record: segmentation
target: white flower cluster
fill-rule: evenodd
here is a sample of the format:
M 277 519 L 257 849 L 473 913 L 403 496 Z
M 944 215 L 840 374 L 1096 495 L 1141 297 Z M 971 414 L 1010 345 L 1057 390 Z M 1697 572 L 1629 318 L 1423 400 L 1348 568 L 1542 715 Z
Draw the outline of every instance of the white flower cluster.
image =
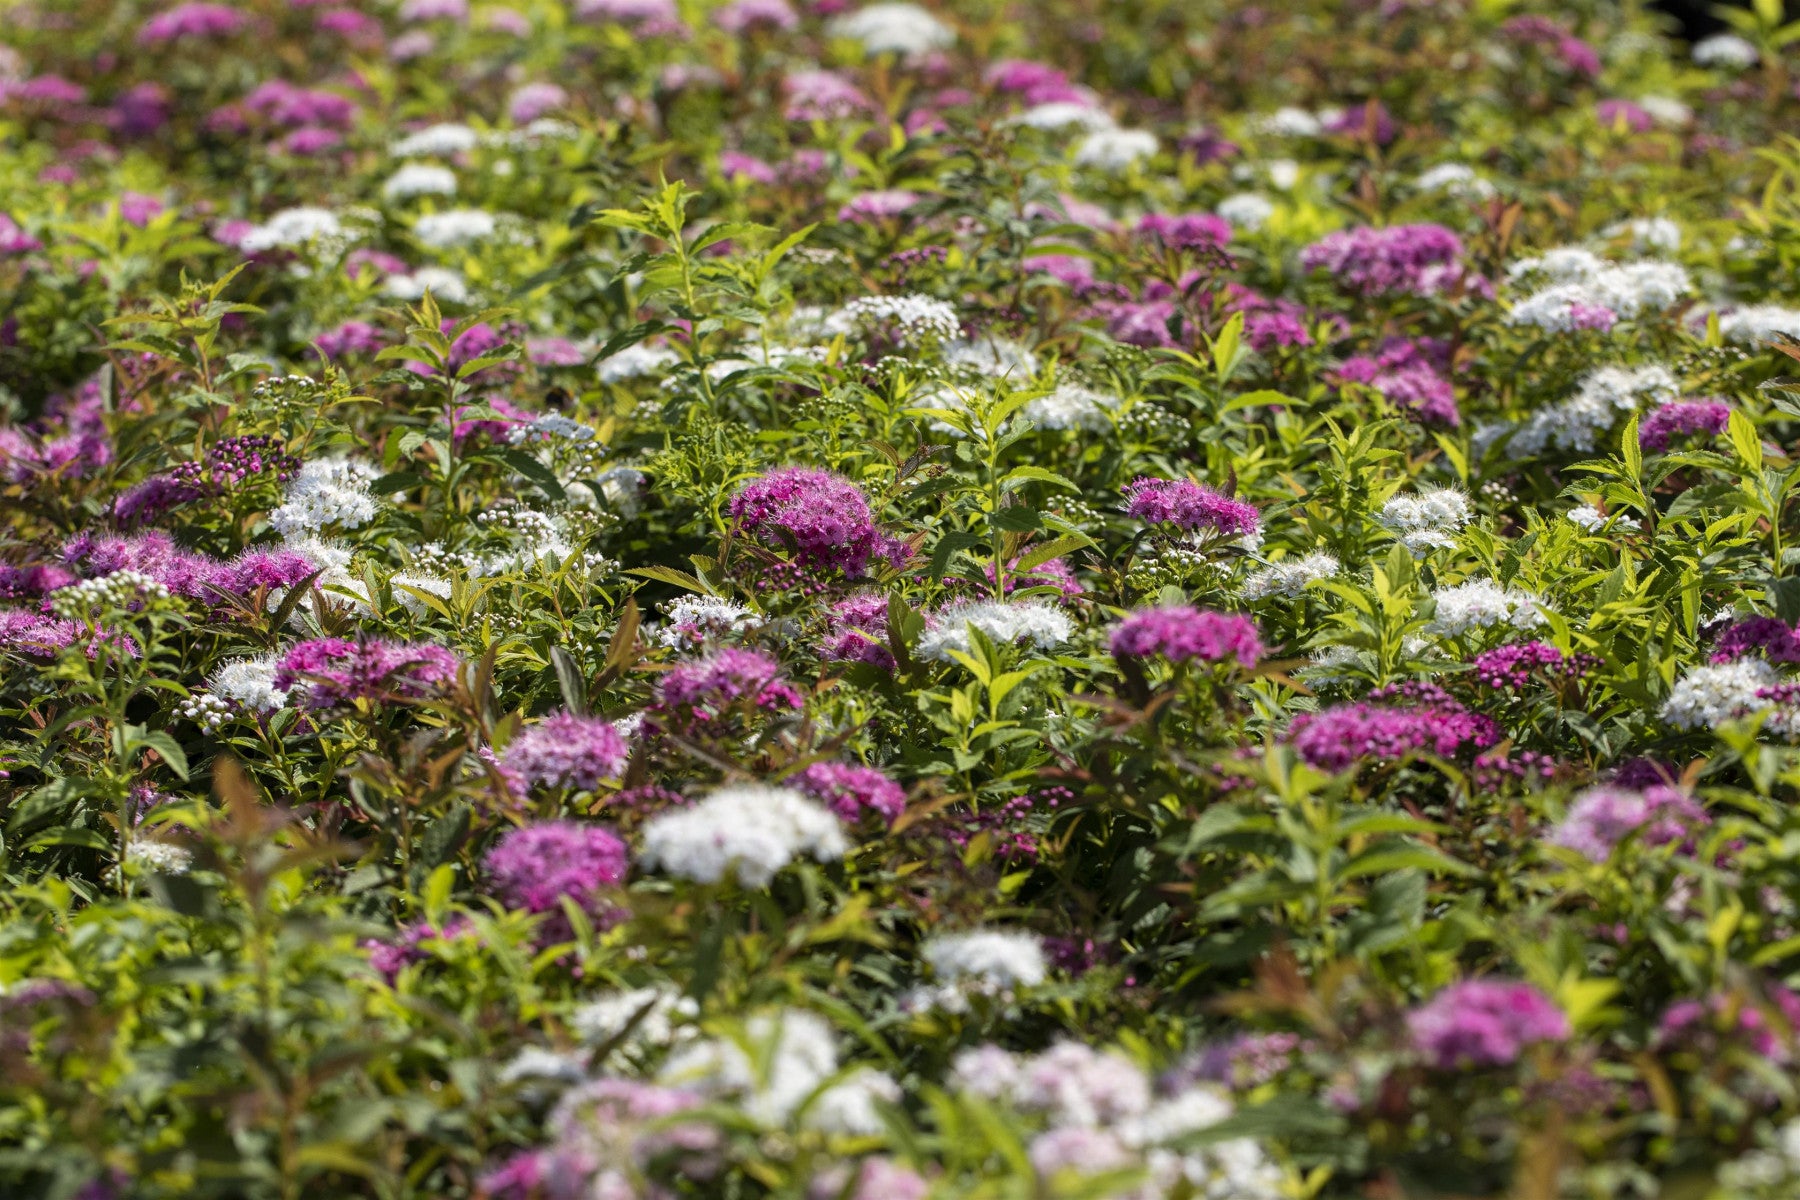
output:
M 1785 1200 L 1800 1193 L 1800 1120 L 1790 1120 L 1775 1132 L 1773 1147 L 1750 1152 L 1720 1167 L 1717 1176 L 1722 1195 L 1737 1200 Z
M 597 364 L 597 374 L 603 383 L 617 383 L 655 373 L 675 364 L 679 359 L 677 352 L 669 346 L 639 342 L 620 351 Z
M 382 188 L 382 196 L 390 202 L 429 195 L 453 195 L 457 189 L 457 177 L 449 168 L 423 163 L 406 163 L 386 180 Z
M 1621 414 L 1635 410 L 1645 404 L 1659 404 L 1676 399 L 1681 389 L 1671 370 L 1656 363 L 1634 367 L 1608 366 L 1596 370 L 1583 377 L 1574 396 L 1539 410 L 1510 433 L 1506 446 L 1515 457 L 1535 457 L 1549 447 L 1564 451 L 1587 452 L 1595 450 L 1599 437 L 1611 428 Z
M 1031 349 L 1016 341 L 992 336 L 985 336 L 977 339 L 954 341 L 943 348 L 944 361 L 951 366 L 968 369 L 979 375 L 1022 381 L 1035 377 L 1039 368 L 1038 358 Z
M 126 862 L 144 869 L 168 875 L 182 875 L 188 872 L 192 864 L 192 853 L 187 848 L 170 843 L 139 839 L 133 841 L 127 850 Z
M 780 1128 L 796 1121 L 808 1129 L 847 1135 L 873 1135 L 884 1131 L 875 1103 L 895 1103 L 901 1098 L 898 1086 L 887 1074 L 861 1067 L 835 1080 L 841 1069 L 831 1026 L 816 1014 L 792 1009 L 753 1017 L 744 1023 L 743 1038 L 718 1037 L 692 1042 L 673 1051 L 657 1077 L 663 1085 L 695 1090 L 710 1097 L 732 1098 L 739 1109 L 761 1125 Z
M 866 54 L 875 55 L 891 53 L 913 58 L 954 45 L 956 33 L 920 5 L 903 2 L 884 2 L 870 5 L 835 18 L 828 27 L 832 36 L 860 42 Z
M 873 332 L 885 333 L 903 346 L 914 347 L 927 344 L 948 342 L 960 334 L 961 322 L 955 308 L 945 301 L 919 294 L 905 294 L 896 296 L 869 296 L 855 299 L 824 319 L 823 326 L 826 334 L 851 336 Z
M 1385 503 L 1378 518 L 1381 525 L 1393 534 L 1416 557 L 1421 557 L 1435 549 L 1454 547 L 1458 530 L 1468 523 L 1472 512 L 1467 495 L 1454 488 L 1433 488 L 1412 494 L 1396 494 Z
M 169 600 L 171 593 L 167 587 L 144 573 L 130 569 L 122 569 L 103 576 L 67 585 L 52 592 L 50 602 L 52 610 L 57 616 L 67 619 L 83 620 L 108 611 L 135 611 L 151 603 Z
M 1141 1167 L 1145 1178 L 1131 1195 L 1139 1200 L 1158 1200 L 1177 1195 L 1216 1200 L 1277 1200 L 1286 1194 L 1283 1176 L 1251 1138 L 1224 1138 L 1191 1149 L 1196 1135 L 1228 1119 L 1235 1109 L 1226 1095 L 1209 1084 L 1158 1097 L 1144 1071 L 1121 1053 L 1097 1051 L 1074 1042 L 1061 1042 L 1039 1055 L 1021 1056 L 992 1045 L 961 1052 L 954 1061 L 950 1086 L 957 1091 L 1045 1116 L 1049 1127 L 1031 1141 L 1027 1154 L 1040 1177 L 1046 1181 L 1066 1173 L 1084 1176 Z
M 1041 939 L 1029 932 L 994 929 L 978 929 L 962 933 L 938 935 L 927 940 L 921 948 L 921 956 L 941 981 L 993 993 L 1038 986 L 1048 975 Z
M 1106 111 L 1092 104 L 1074 100 L 1060 100 L 1035 105 L 1014 117 L 1009 119 L 1009 123 L 1047 131 L 1056 131 L 1073 128 L 1092 133 L 1115 129 L 1117 124 Z
M 571 1013 L 568 1023 L 585 1045 L 596 1047 L 613 1044 L 608 1060 L 614 1056 L 635 1062 L 648 1052 L 663 1049 L 692 1034 L 700 1012 L 697 1003 L 668 984 L 662 984 L 601 994 Z
M 1032 400 L 1020 412 L 1025 418 L 1041 428 L 1052 430 L 1080 430 L 1102 432 L 1112 427 L 1112 416 L 1123 403 L 1121 397 L 1072 382 L 1059 383 L 1049 395 Z
M 1215 212 L 1235 228 L 1250 232 L 1260 230 L 1276 212 L 1275 204 L 1262 194 L 1253 192 L 1240 192 L 1226 197 L 1216 206 Z
M 211 695 L 250 713 L 263 714 L 275 712 L 285 706 L 288 700 L 288 691 L 276 687 L 274 681 L 278 658 L 272 654 L 255 658 L 235 660 L 220 667 L 208 681 L 208 688 Z
M 1492 198 L 1496 193 L 1494 185 L 1466 164 L 1451 162 L 1437 165 L 1420 174 L 1413 185 L 1421 192 L 1440 192 L 1460 199 L 1481 200 Z
M 765 888 L 779 871 L 801 856 L 811 856 L 822 863 L 841 858 L 850 848 L 837 817 L 794 790 L 763 785 L 746 784 L 721 788 L 693 807 L 666 811 L 651 819 L 644 828 L 642 864 L 649 869 L 660 868 L 677 877 L 712 884 L 732 875 L 743 887 Z
M 1428 627 L 1430 632 L 1443 636 L 1455 637 L 1474 629 L 1507 625 L 1525 631 L 1545 623 L 1539 608 L 1542 599 L 1528 592 L 1504 587 L 1489 579 L 1475 579 L 1450 587 L 1440 588 L 1431 593 L 1436 605 L 1436 616 Z
M 1728 340 L 1740 344 L 1760 344 L 1774 340 L 1777 336 L 1800 337 L 1800 310 L 1771 304 L 1741 306 L 1719 316 L 1720 333 Z
M 1074 156 L 1076 166 L 1089 167 L 1112 173 L 1124 171 L 1136 162 L 1155 156 L 1160 144 L 1156 136 L 1149 131 L 1128 129 L 1096 129 L 1085 136 L 1077 145 Z
M 1772 666 L 1762 658 L 1746 657 L 1728 663 L 1701 665 L 1687 672 L 1675 685 L 1659 712 L 1663 720 L 1674 727 L 1687 730 L 1710 729 L 1760 710 L 1772 707 L 1771 702 L 1758 696 L 1758 692 L 1780 685 L 1781 678 Z
M 323 254 L 334 254 L 354 239 L 336 212 L 318 206 L 300 206 L 279 211 L 262 224 L 253 227 L 238 239 L 238 248 L 246 253 L 260 253 L 278 249 L 315 248 Z
M 1003 602 L 987 601 L 954 605 L 937 614 L 919 640 L 918 651 L 921 657 L 937 661 L 952 661 L 950 651 L 970 652 L 971 642 L 968 629 L 971 625 L 995 643 L 1008 644 L 1024 641 L 1039 650 L 1048 650 L 1068 640 L 1073 635 L 1073 623 L 1061 610 L 1047 603 L 1033 601 L 1015 604 Z
M 409 273 L 391 275 L 384 282 L 384 291 L 389 297 L 405 301 L 418 301 L 429 290 L 437 300 L 461 304 L 470 301 L 472 294 L 464 277 L 453 269 L 437 267 L 423 267 Z
M 1610 518 L 1593 505 L 1585 504 L 1572 508 L 1565 514 L 1566 518 L 1583 530 L 1592 533 L 1602 530 Z
M 1694 60 L 1699 65 L 1747 68 L 1755 65 L 1759 59 L 1759 52 L 1754 44 L 1743 37 L 1731 34 L 1721 33 L 1707 37 L 1694 44 L 1692 52 Z
M 712 639 L 737 633 L 755 624 L 754 614 L 747 607 L 719 597 L 690 595 L 681 597 L 669 603 L 666 609 L 667 623 L 653 632 L 652 639 L 656 644 L 671 648 L 693 647 Z
M 1335 577 L 1341 568 L 1339 560 L 1328 552 L 1319 551 L 1269 564 L 1249 575 L 1241 586 L 1241 595 L 1247 600 L 1259 600 L 1279 595 L 1290 598 L 1299 597 L 1312 583 Z
M 476 131 L 465 125 L 453 123 L 440 123 L 428 127 L 398 140 L 390 146 L 390 155 L 397 158 L 445 157 L 473 150 L 480 140 Z
M 420 243 L 432 249 L 443 250 L 472 244 L 492 238 L 498 226 L 497 217 L 492 213 L 477 209 L 460 209 L 424 215 L 414 223 L 413 233 Z
M 596 431 L 593 427 L 556 413 L 549 413 L 538 416 L 531 421 L 514 427 L 508 433 L 508 441 L 514 445 L 548 442 L 588 442 L 594 438 Z
M 1323 126 L 1319 118 L 1309 111 L 1288 105 L 1270 113 L 1251 118 L 1247 125 L 1253 133 L 1275 137 L 1317 137 L 1323 132 Z
M 636 515 L 642 508 L 642 497 L 648 478 L 645 472 L 633 467 L 615 466 L 604 471 L 595 480 L 600 486 L 601 497 L 611 509 L 621 517 L 628 518 Z
M 355 529 L 373 520 L 377 512 L 377 503 L 368 486 L 379 476 L 375 467 L 363 461 L 340 457 L 308 461 L 286 487 L 281 505 L 269 514 L 270 524 L 286 538 L 315 533 L 330 527 Z
M 1576 328 L 1578 309 L 1605 310 L 1625 319 L 1666 309 L 1693 289 L 1688 272 L 1678 264 L 1646 259 L 1624 264 L 1613 264 L 1584 249 L 1567 246 L 1515 264 L 1509 270 L 1510 279 L 1537 278 L 1547 284 L 1515 304 L 1508 318 L 1512 323 L 1533 325 L 1547 330 L 1568 332 Z
M 1629 237 L 1636 252 L 1652 251 L 1664 253 L 1672 253 L 1679 250 L 1683 239 L 1682 229 L 1678 223 L 1666 217 L 1648 217 L 1633 219 L 1615 224 L 1606 230 L 1606 235 L 1612 237 Z

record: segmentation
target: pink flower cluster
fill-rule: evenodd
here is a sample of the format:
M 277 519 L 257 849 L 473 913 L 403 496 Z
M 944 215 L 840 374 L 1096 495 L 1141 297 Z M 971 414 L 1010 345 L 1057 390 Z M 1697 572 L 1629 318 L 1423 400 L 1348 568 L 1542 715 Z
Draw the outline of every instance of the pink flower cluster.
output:
M 883 593 L 855 593 L 836 602 L 828 613 L 828 630 L 822 652 L 828 661 L 858 662 L 893 671 L 896 663 L 888 643 L 888 598 Z
M 336 638 L 305 640 L 290 648 L 277 664 L 274 686 L 301 694 L 307 707 L 317 710 L 347 707 L 361 700 L 388 702 L 426 699 L 443 693 L 456 679 L 460 664 L 452 652 L 434 644 L 399 644 L 382 641 L 352 641 Z
M 735 706 L 747 706 L 773 712 L 798 710 L 804 704 L 800 692 L 783 678 L 777 661 L 759 651 L 725 647 L 702 659 L 676 665 L 660 677 L 655 712 L 679 729 L 690 730 L 707 725 Z
M 1175 663 L 1193 660 L 1216 663 L 1231 659 L 1244 668 L 1255 666 L 1264 652 L 1256 626 L 1247 617 L 1184 606 L 1167 606 L 1134 612 L 1111 631 L 1110 648 L 1115 657 L 1145 658 L 1157 655 Z
M 1660 406 L 1649 414 L 1640 425 L 1639 437 L 1642 448 L 1652 452 L 1661 452 L 1667 449 L 1672 439 L 1677 436 L 1695 434 L 1714 436 L 1724 431 L 1728 424 L 1731 410 L 1728 404 L 1718 401 L 1677 401 Z
M 508 907 L 534 913 L 557 912 L 563 897 L 570 898 L 585 911 L 596 914 L 604 910 L 600 895 L 623 880 L 630 864 L 624 841 L 602 826 L 566 821 L 549 821 L 514 829 L 502 837 L 485 857 L 484 864 L 493 892 Z
M 788 549 L 799 574 L 838 574 L 853 579 L 866 576 L 871 560 L 884 560 L 898 567 L 905 560 L 905 545 L 884 535 L 875 524 L 866 497 L 854 484 L 840 476 L 815 469 L 793 467 L 774 471 L 741 487 L 730 499 L 725 510 L 744 530 L 770 549 Z
M 1460 425 L 1460 415 L 1451 381 L 1439 372 L 1447 366 L 1447 348 L 1433 339 L 1414 340 L 1394 338 L 1384 342 L 1374 355 L 1359 355 L 1347 358 L 1335 372 L 1340 380 L 1368 386 L 1423 423 L 1455 427 Z
M 1589 655 L 1568 655 L 1546 643 L 1535 641 L 1501 646 L 1478 654 L 1471 661 L 1474 678 L 1484 686 L 1496 689 L 1519 690 L 1528 684 L 1534 672 L 1541 671 L 1550 676 L 1567 676 L 1582 673 L 1597 664 L 1598 660 Z
M 906 800 L 904 791 L 878 769 L 854 763 L 820 762 L 811 765 L 790 778 L 789 782 L 828 808 L 846 822 L 855 823 L 870 814 L 878 815 L 889 826 L 904 811 Z
M 1619 843 L 1635 833 L 1642 845 L 1654 847 L 1680 843 L 1687 847 L 1696 832 L 1710 824 L 1710 818 L 1690 795 L 1672 786 L 1656 785 L 1640 791 L 1614 786 L 1594 787 L 1580 793 L 1549 837 L 1552 844 L 1571 849 L 1596 862 L 1605 862 Z
M 1800 635 L 1794 627 L 1773 616 L 1752 616 L 1733 624 L 1718 637 L 1711 658 L 1713 663 L 1725 663 L 1758 652 L 1770 662 L 1800 663 Z
M 1511 1065 L 1528 1044 L 1565 1041 L 1572 1033 L 1567 1017 L 1550 998 L 1525 983 L 1488 980 L 1469 980 L 1447 987 L 1407 1016 L 1412 1041 L 1429 1065 L 1440 1070 Z
M 1188 532 L 1206 532 L 1227 537 L 1255 535 L 1260 527 L 1260 518 L 1254 506 L 1190 481 L 1141 477 L 1124 488 L 1127 514 L 1153 525 L 1170 525 Z
M 560 711 L 525 729 L 507 745 L 502 768 L 527 789 L 534 786 L 592 791 L 603 781 L 619 778 L 629 758 L 629 746 L 612 721 Z
M 1138 220 L 1136 231 L 1140 237 L 1157 242 L 1170 250 L 1208 252 L 1221 250 L 1231 240 L 1232 230 L 1230 224 L 1222 218 L 1212 213 L 1173 214 L 1147 213 Z
M 184 3 L 150 18 L 141 26 L 137 38 L 140 45 L 156 45 L 188 39 L 229 36 L 242 30 L 248 23 L 246 16 L 234 8 L 221 4 L 195 2 Z
M 1433 685 L 1411 685 L 1375 691 L 1368 701 L 1339 704 L 1314 713 L 1301 713 L 1290 723 L 1287 740 L 1307 763 L 1325 770 L 1342 772 L 1363 759 L 1393 760 L 1421 751 L 1448 758 L 1468 749 L 1486 749 L 1500 741 L 1500 729 L 1490 717 L 1469 710 Z
M 1795 1037 L 1800 1028 L 1800 996 L 1778 983 L 1765 984 L 1766 1004 L 1758 1004 L 1750 997 L 1716 992 L 1704 1000 L 1685 999 L 1671 1004 L 1659 1019 L 1656 1040 L 1657 1048 L 1665 1051 L 1677 1047 L 1699 1051 L 1712 1060 L 1722 1051 L 1721 1040 L 1740 1039 L 1757 1057 L 1779 1066 L 1787 1066 L 1795 1060 Z
M 1301 263 L 1308 270 L 1326 269 L 1345 289 L 1367 296 L 1407 294 L 1423 296 L 1434 295 L 1462 279 L 1463 273 L 1459 260 L 1464 248 L 1460 239 L 1453 231 L 1436 224 L 1414 224 L 1379 228 L 1364 226 L 1334 232 L 1302 250 Z

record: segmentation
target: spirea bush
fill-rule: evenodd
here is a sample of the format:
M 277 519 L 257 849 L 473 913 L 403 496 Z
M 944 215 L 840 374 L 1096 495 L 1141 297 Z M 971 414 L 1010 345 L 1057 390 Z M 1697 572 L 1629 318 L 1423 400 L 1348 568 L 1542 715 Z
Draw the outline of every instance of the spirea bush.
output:
M 77 1200 L 1079 1200 L 1790 1200 L 1800 1193 L 1800 663 L 1800 199 L 1798 26 L 1761 0 L 1693 47 L 1637 0 L 929 0 L 0 0 L 0 1196 Z

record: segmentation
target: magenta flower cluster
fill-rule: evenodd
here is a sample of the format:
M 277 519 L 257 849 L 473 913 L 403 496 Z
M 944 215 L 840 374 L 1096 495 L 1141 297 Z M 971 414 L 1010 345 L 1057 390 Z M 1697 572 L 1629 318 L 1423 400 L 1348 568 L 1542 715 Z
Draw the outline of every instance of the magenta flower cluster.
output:
M 1437 224 L 1414 224 L 1378 228 L 1363 226 L 1334 232 L 1302 250 L 1301 263 L 1307 270 L 1326 270 L 1347 290 L 1366 296 L 1409 294 L 1423 296 L 1434 295 L 1462 279 L 1460 260 L 1463 250 L 1461 239 L 1452 231 Z
M 294 587 L 315 574 L 318 566 L 305 556 L 289 550 L 251 550 L 230 562 L 221 562 L 204 555 L 180 549 L 165 532 L 151 531 L 128 537 L 79 535 L 63 548 L 63 561 L 87 578 L 98 578 L 123 570 L 138 571 L 165 587 L 174 595 L 214 605 L 230 597 L 247 597 L 260 589 Z M 46 572 L 38 576 L 47 591 L 75 582 L 71 574 Z
M 655 711 L 679 728 L 688 729 L 706 725 L 734 707 L 747 706 L 770 712 L 794 711 L 803 706 L 802 694 L 783 678 L 778 662 L 760 651 L 725 647 L 702 659 L 678 664 L 661 676 Z
M 823 656 L 829 661 L 863 663 L 891 671 L 897 665 L 888 643 L 887 627 L 889 602 L 886 595 L 879 593 L 855 593 L 836 602 L 829 611 L 827 632 L 823 646 Z
M 1153 525 L 1169 525 L 1188 532 L 1203 532 L 1229 537 L 1255 535 L 1260 527 L 1260 517 L 1254 506 L 1191 481 L 1141 477 L 1124 488 L 1127 514 Z
M 1753 653 L 1760 654 L 1770 662 L 1783 663 L 1800 662 L 1800 635 L 1794 627 L 1773 616 L 1752 616 L 1733 624 L 1718 636 L 1711 658 L 1713 663 L 1726 663 Z
M 568 821 L 547 821 L 515 829 L 504 835 L 486 855 L 484 864 L 493 893 L 508 907 L 532 913 L 558 912 L 563 897 L 571 899 L 587 913 L 602 912 L 601 894 L 623 880 L 630 864 L 627 849 L 621 838 L 602 826 Z
M 1696 832 L 1710 824 L 1710 818 L 1689 794 L 1669 785 L 1654 785 L 1641 791 L 1615 786 L 1593 787 L 1579 794 L 1550 836 L 1550 843 L 1573 850 L 1596 862 L 1605 862 L 1619 844 L 1635 833 L 1642 845 L 1654 847 L 1676 844 L 1689 846 Z
M 1242 667 L 1254 667 L 1265 652 L 1255 624 L 1244 616 L 1182 606 L 1169 606 L 1136 611 L 1115 627 L 1110 636 L 1110 648 L 1115 657 L 1144 658 L 1161 657 L 1173 662 L 1199 661 L 1213 663 L 1233 660 Z
M 1524 689 L 1536 671 L 1552 677 L 1577 675 L 1593 667 L 1599 661 L 1592 656 L 1580 654 L 1569 655 L 1544 642 L 1534 641 L 1501 646 L 1478 654 L 1471 661 L 1474 677 L 1482 686 L 1502 690 Z
M 1721 1040 L 1740 1040 L 1755 1056 L 1784 1067 L 1795 1061 L 1795 1037 L 1800 1028 L 1800 997 L 1783 985 L 1771 982 L 1763 985 L 1766 1001 L 1760 1004 L 1750 997 L 1717 992 L 1703 1000 L 1689 999 L 1673 1002 L 1659 1018 L 1655 1045 L 1662 1050 L 1679 1047 L 1697 1051 L 1712 1059 L 1722 1052 Z
M 607 780 L 619 778 L 629 758 L 629 746 L 614 724 L 604 719 L 559 712 L 523 730 L 507 745 L 502 768 L 526 790 L 532 786 L 591 791 Z
M 874 521 L 866 497 L 851 481 L 826 471 L 796 467 L 777 470 L 740 488 L 728 502 L 726 511 L 743 530 L 771 549 L 790 551 L 794 565 L 806 573 L 835 573 L 853 579 L 865 577 L 872 560 L 883 560 L 897 566 L 905 561 L 905 545 L 884 535 Z
M 274 678 L 275 686 L 303 697 L 306 707 L 319 710 L 347 707 L 359 701 L 411 701 L 431 698 L 444 692 L 456 680 L 460 664 L 455 655 L 441 646 L 325 638 L 303 641 L 290 648 L 278 662 Z
M 195 2 L 182 4 L 149 18 L 140 28 L 137 40 L 142 45 L 155 45 L 190 39 L 229 36 L 242 30 L 248 22 L 244 14 L 233 7 L 221 4 Z
M 1447 366 L 1448 348 L 1434 339 L 1413 340 L 1395 338 L 1386 340 L 1374 355 L 1357 355 L 1346 359 L 1335 372 L 1340 380 L 1365 385 L 1380 393 L 1396 406 L 1423 423 L 1457 427 L 1461 420 L 1451 381 L 1439 372 Z
M 1509 981 L 1467 980 L 1444 989 L 1408 1015 L 1407 1022 L 1413 1044 L 1430 1066 L 1443 1070 L 1471 1067 L 1506 1066 L 1516 1062 L 1526 1045 L 1566 1040 L 1572 1033 L 1568 1019 L 1549 997 L 1527 984 Z
M 1724 431 L 1728 424 L 1731 410 L 1729 405 L 1722 401 L 1678 401 L 1662 405 L 1650 413 L 1639 426 L 1639 440 L 1643 449 L 1653 452 L 1664 452 L 1676 436 L 1695 435 L 1714 436 Z
M 855 763 L 821 762 L 810 765 L 790 778 L 790 782 L 801 791 L 823 804 L 844 821 L 855 823 L 870 814 L 878 815 L 884 823 L 891 825 L 905 809 L 905 792 L 879 769 Z
M 1171 214 L 1147 213 L 1139 219 L 1135 230 L 1139 236 L 1159 243 L 1170 250 L 1181 251 L 1208 252 L 1221 250 L 1231 240 L 1232 228 L 1223 218 L 1211 213 Z
M 1466 750 L 1483 750 L 1500 742 L 1500 729 L 1489 716 L 1472 712 L 1434 685 L 1410 685 L 1373 691 L 1368 700 L 1331 706 L 1318 712 L 1300 714 L 1290 723 L 1287 740 L 1306 763 L 1336 773 L 1364 760 L 1392 760 L 1423 752 L 1450 759 Z

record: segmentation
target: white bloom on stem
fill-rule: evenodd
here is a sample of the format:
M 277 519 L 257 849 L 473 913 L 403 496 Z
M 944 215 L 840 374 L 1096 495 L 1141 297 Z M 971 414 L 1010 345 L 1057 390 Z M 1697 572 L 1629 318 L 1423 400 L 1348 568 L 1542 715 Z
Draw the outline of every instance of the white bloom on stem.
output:
M 998 991 L 1037 986 L 1045 980 L 1048 970 L 1041 939 L 1030 932 L 993 929 L 979 929 L 968 932 L 933 936 L 924 943 L 920 953 L 940 981 L 956 984 L 971 984 L 986 990 Z
M 780 870 L 804 855 L 825 863 L 842 857 L 850 849 L 838 817 L 794 790 L 763 785 L 736 785 L 720 789 L 692 807 L 667 811 L 651 819 L 644 829 L 642 863 L 647 867 L 701 883 L 716 883 L 730 876 L 746 888 L 765 888 Z
M 427 195 L 453 195 L 458 187 L 455 173 L 448 168 L 422 163 L 409 163 L 404 165 L 385 181 L 382 188 L 382 196 L 391 201 Z
M 305 464 L 286 487 L 282 504 L 268 515 L 270 524 L 286 537 L 315 533 L 330 527 L 355 529 L 374 519 L 378 505 L 368 486 L 379 476 L 375 467 L 359 460 L 338 457 L 313 460 Z
M 1772 702 L 1759 696 L 1758 692 L 1780 685 L 1781 678 L 1772 666 L 1762 658 L 1746 657 L 1732 662 L 1699 666 L 1690 670 L 1677 682 L 1660 710 L 1664 722 L 1681 729 L 1710 729 L 1762 709 L 1773 707 Z
M 1144 159 L 1152 157 L 1158 152 L 1159 144 L 1157 137 L 1148 131 L 1124 129 L 1104 129 L 1088 133 L 1075 148 L 1074 161 L 1077 166 L 1090 167 L 1109 172 L 1117 173 Z
M 1434 634 L 1455 637 L 1474 629 L 1507 625 L 1520 630 L 1532 629 L 1545 623 L 1539 610 L 1540 598 L 1528 592 L 1504 587 L 1489 579 L 1475 579 L 1450 587 L 1440 588 L 1432 593 L 1436 606 L 1436 616 L 1428 628 Z
M 1339 560 L 1332 554 L 1320 551 L 1270 564 L 1247 576 L 1240 592 L 1245 599 L 1257 600 L 1279 595 L 1291 598 L 1299 596 L 1313 583 L 1335 577 L 1341 568 Z
M 915 4 L 900 2 L 875 3 L 836 18 L 829 24 L 829 32 L 834 36 L 860 42 L 865 52 L 871 55 L 893 53 L 908 57 L 916 57 L 951 46 L 957 41 L 955 32 L 927 10 Z
M 1012 603 L 989 601 L 955 605 L 936 615 L 918 643 L 920 657 L 940 661 L 953 661 L 950 652 L 954 650 L 968 653 L 971 645 L 968 629 L 972 625 L 995 643 L 1006 644 L 1024 641 L 1039 650 L 1048 650 L 1068 640 L 1073 635 L 1073 622 L 1060 609 L 1043 602 Z
M 409 135 L 395 142 L 390 148 L 391 156 L 398 158 L 429 157 L 445 157 L 474 149 L 480 140 L 478 134 L 469 126 L 453 123 L 439 123 Z

